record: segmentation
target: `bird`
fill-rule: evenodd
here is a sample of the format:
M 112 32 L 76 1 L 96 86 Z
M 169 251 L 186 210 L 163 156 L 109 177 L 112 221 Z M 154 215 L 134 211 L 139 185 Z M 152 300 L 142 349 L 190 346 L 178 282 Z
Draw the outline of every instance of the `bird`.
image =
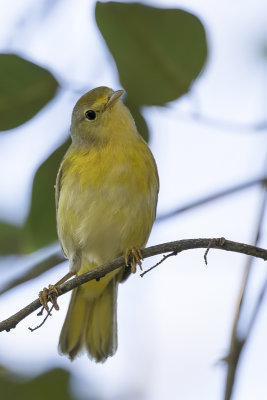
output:
M 57 230 L 63 253 L 70 263 L 70 272 L 55 285 L 61 284 L 72 275 L 78 276 L 118 257 L 124 255 L 126 266 L 109 273 L 98 281 L 89 281 L 73 290 L 69 306 L 59 339 L 59 352 L 67 356 L 72 360 L 85 350 L 90 358 L 97 362 L 103 362 L 109 357 L 114 355 L 117 349 L 117 302 L 118 284 L 126 279 L 131 273 L 135 273 L 137 264 L 141 267 L 142 249 L 147 243 L 156 215 L 159 187 L 159 180 L 156 162 L 148 146 L 137 130 L 134 119 L 122 100 L 123 90 L 113 90 L 102 85 L 86 93 L 77 102 L 72 113 L 70 132 L 72 142 L 60 165 L 56 181 L 56 210 Z M 47 289 L 38 294 L 42 303 L 47 310 Z

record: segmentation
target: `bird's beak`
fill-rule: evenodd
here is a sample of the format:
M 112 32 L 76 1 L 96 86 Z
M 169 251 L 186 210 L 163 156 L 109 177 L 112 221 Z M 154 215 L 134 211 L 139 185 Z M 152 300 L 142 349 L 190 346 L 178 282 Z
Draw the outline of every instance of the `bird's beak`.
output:
M 109 97 L 108 101 L 106 105 L 106 108 L 109 108 L 113 106 L 118 100 L 122 95 L 124 92 L 124 90 L 118 90 L 113 92 L 112 92 L 110 96 Z

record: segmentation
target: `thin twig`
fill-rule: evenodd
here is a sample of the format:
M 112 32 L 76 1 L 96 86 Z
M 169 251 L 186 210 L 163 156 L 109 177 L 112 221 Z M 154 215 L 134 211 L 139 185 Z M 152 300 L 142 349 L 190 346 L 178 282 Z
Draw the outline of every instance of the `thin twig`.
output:
M 179 119 L 179 122 L 183 120 L 187 121 L 200 123 L 204 125 L 213 127 L 216 129 L 220 129 L 232 131 L 241 131 L 242 133 L 246 132 L 257 131 L 257 132 L 267 130 L 267 120 L 262 120 L 257 122 L 253 124 L 237 122 L 233 121 L 229 121 L 204 115 L 200 113 L 193 111 L 194 112 L 184 113 L 179 112 L 174 115 L 175 120 Z
M 162 215 L 159 215 L 156 220 L 156 222 L 160 222 L 167 219 L 189 210 L 196 207 L 201 206 L 207 203 L 218 199 L 222 197 L 227 196 L 239 191 L 244 190 L 257 185 L 267 182 L 267 175 L 239 184 L 223 190 L 219 191 L 207 196 L 205 196 L 195 201 L 190 202 L 174 210 Z
M 140 277 L 142 277 L 149 272 L 158 266 L 162 263 L 168 258 L 172 256 L 176 256 L 177 254 L 177 252 L 173 252 L 167 255 L 163 255 L 162 259 L 153 266 L 151 267 L 147 270 L 140 274 Z
M 120 257 L 102 266 L 99 266 L 90 271 L 83 274 L 57 287 L 59 296 L 60 296 L 85 283 L 91 280 L 100 278 L 104 276 L 108 273 L 125 265 L 124 257 Z M 178 253 L 187 250 L 201 248 L 208 248 L 211 238 L 203 239 L 190 239 L 182 240 L 161 244 L 144 249 L 142 251 L 143 258 L 145 258 L 164 253 L 174 252 Z M 214 242 L 209 246 L 212 248 L 241 253 L 254 256 L 266 260 L 267 258 L 267 250 L 246 244 L 225 240 L 223 246 L 220 245 L 220 240 Z M 40 300 L 37 299 L 10 317 L 0 323 L 0 332 L 5 330 L 8 331 L 13 328 L 15 328 L 18 323 L 41 306 Z
M 237 302 L 231 337 L 230 347 L 228 356 L 225 359 L 228 365 L 224 400 L 230 400 L 232 395 L 237 370 L 241 354 L 245 344 L 248 342 L 252 328 L 253 327 L 261 305 L 263 300 L 264 295 L 267 288 L 267 279 L 264 284 L 253 311 L 251 319 L 246 332 L 241 339 L 237 332 L 243 306 L 243 302 L 247 289 L 252 267 L 253 259 L 250 255 L 247 260 L 246 266 L 241 284 Z M 262 225 L 266 208 L 267 200 L 267 189 L 265 186 L 257 223 L 257 227 L 254 242 L 256 246 L 261 236 Z
M 216 240 L 219 246 L 223 246 L 224 242 L 225 242 L 225 238 L 223 237 L 219 238 L 215 238 L 211 239 L 211 240 L 204 254 L 204 260 L 206 265 L 208 265 L 208 263 L 207 259 L 208 253 L 210 249 L 211 248 L 213 243 L 216 243 Z
M 254 326 L 262 304 L 267 290 L 267 276 L 261 288 L 261 289 L 252 314 L 250 321 L 248 325 L 246 338 L 246 342 Z
M 19 285 L 35 278 L 41 275 L 42 273 L 47 271 L 54 267 L 62 262 L 67 261 L 59 250 L 56 250 L 55 253 L 54 253 L 43 259 L 38 262 L 23 275 L 15 279 L 11 282 L 6 285 L 1 291 L 0 289 L 0 295 L 4 294 L 4 293 L 13 288 Z
M 51 316 L 52 316 L 51 311 L 53 310 L 54 306 L 53 304 L 52 306 L 47 313 L 45 317 L 41 323 L 42 324 L 40 324 L 34 328 L 28 327 L 28 329 L 32 332 L 38 329 L 43 326 L 46 321 L 50 315 Z M 37 315 L 41 315 L 39 312 Z M 43 308 L 44 310 L 44 307 Z

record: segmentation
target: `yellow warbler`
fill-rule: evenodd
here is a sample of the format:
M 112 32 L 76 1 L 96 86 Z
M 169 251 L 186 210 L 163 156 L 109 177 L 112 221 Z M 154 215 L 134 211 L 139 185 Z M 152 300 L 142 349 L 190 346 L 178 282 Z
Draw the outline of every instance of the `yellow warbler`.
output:
M 62 162 L 58 173 L 56 185 L 57 220 L 58 234 L 64 254 L 70 261 L 70 272 L 79 275 L 124 254 L 127 265 L 131 260 L 131 270 L 135 272 L 137 262 L 141 266 L 141 256 L 140 248 L 144 247 L 148 239 L 155 218 L 159 184 L 156 163 L 146 143 L 138 133 L 133 119 L 128 109 L 121 100 L 122 90 L 114 91 L 107 87 L 98 87 L 83 95 L 74 107 L 70 131 L 72 143 Z M 98 362 L 102 362 L 115 353 L 117 346 L 117 323 L 116 319 L 117 287 L 123 276 L 123 269 L 109 273 L 98 281 L 91 281 L 73 290 L 69 307 L 59 340 L 59 349 L 61 353 L 66 354 L 72 359 L 85 348 L 89 356 Z

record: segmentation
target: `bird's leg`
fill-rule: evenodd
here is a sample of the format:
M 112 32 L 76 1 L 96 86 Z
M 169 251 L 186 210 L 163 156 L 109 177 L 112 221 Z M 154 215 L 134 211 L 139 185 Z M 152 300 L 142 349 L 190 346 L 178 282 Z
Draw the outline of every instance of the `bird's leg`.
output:
M 136 272 L 136 264 L 137 266 L 137 263 L 142 271 L 142 264 L 141 260 L 143 259 L 143 257 L 140 249 L 135 247 L 131 247 L 133 248 L 128 248 L 125 253 L 125 260 L 126 266 L 130 265 L 131 269 L 131 272 L 134 273 Z
M 64 276 L 54 285 L 49 284 L 48 288 L 43 288 L 43 290 L 39 292 L 39 298 L 42 305 L 49 314 L 49 308 L 47 304 L 50 301 L 53 305 L 56 310 L 60 310 L 57 301 L 58 291 L 57 286 L 61 285 L 62 284 L 72 277 L 72 276 L 76 274 L 73 272 L 69 272 Z

